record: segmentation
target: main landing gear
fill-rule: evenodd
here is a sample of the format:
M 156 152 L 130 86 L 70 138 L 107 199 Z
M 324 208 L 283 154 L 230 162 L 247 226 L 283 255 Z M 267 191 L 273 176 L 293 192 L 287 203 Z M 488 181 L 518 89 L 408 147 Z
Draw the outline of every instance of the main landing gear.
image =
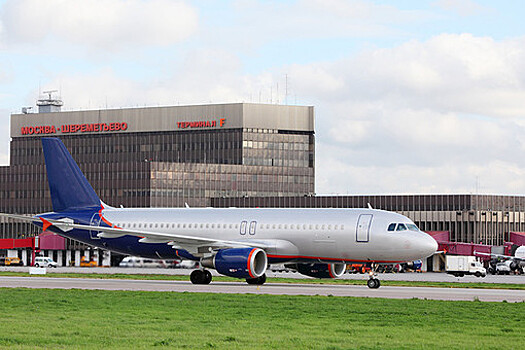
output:
M 210 271 L 206 270 L 194 270 L 190 275 L 190 281 L 194 284 L 209 284 L 212 280 L 212 275 Z
M 369 278 L 367 282 L 367 286 L 372 289 L 376 289 L 380 287 L 380 281 L 377 277 L 377 266 L 378 265 L 374 264 L 372 265 L 372 269 L 369 274 Z
M 255 278 L 250 278 L 246 279 L 246 281 L 248 284 L 255 285 L 263 285 L 266 281 L 266 275 L 264 274 L 259 277 Z

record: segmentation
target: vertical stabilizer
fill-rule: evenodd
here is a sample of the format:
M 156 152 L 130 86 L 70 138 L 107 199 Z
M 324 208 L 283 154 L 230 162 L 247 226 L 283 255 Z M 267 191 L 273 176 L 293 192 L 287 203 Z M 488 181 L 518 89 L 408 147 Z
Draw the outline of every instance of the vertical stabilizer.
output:
M 70 210 L 91 209 L 96 209 L 101 207 L 101 201 L 61 140 L 57 138 L 42 138 L 42 142 L 49 185 L 54 212 L 61 212 Z

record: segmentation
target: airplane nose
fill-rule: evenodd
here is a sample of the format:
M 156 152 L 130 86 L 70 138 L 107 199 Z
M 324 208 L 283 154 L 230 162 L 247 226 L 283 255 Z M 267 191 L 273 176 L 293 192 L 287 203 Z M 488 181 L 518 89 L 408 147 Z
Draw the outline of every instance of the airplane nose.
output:
M 427 257 L 434 254 L 437 250 L 438 248 L 438 244 L 436 240 L 434 238 L 427 234 L 426 234 L 420 239 L 419 244 L 421 253 L 423 257 Z

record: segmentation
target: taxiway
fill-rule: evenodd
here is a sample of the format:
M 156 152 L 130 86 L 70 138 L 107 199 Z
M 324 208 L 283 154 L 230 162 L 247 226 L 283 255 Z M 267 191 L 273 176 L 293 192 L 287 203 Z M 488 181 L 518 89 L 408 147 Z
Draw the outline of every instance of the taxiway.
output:
M 357 297 L 365 297 L 407 299 L 460 300 L 471 301 L 475 300 L 499 302 L 505 301 L 510 302 L 525 302 L 525 290 L 487 289 L 461 288 L 402 287 L 394 287 L 384 286 L 374 290 L 363 286 L 341 285 L 323 285 L 301 284 L 270 283 L 260 286 L 255 286 L 240 282 L 213 282 L 209 285 L 195 285 L 185 281 L 130 280 L 116 279 L 70 278 L 38 277 L 22 277 L 0 276 L 0 287 L 17 288 L 15 287 L 32 288 L 112 290 L 147 291 L 191 292 L 202 293 L 258 294 L 289 295 L 313 295 Z

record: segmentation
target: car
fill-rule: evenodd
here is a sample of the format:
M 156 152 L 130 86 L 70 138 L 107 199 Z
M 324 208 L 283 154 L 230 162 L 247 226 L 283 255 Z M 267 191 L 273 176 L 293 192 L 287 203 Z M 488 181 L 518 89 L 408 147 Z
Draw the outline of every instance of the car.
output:
M 23 262 L 17 257 L 1 257 L 0 260 L 0 266 L 23 266 Z
M 34 266 L 37 267 L 53 267 L 55 268 L 59 265 L 49 257 L 36 257 L 35 260 Z
M 496 273 L 499 275 L 509 275 L 511 272 L 512 271 L 510 267 L 509 261 L 504 261 L 506 262 L 501 262 L 496 264 Z

